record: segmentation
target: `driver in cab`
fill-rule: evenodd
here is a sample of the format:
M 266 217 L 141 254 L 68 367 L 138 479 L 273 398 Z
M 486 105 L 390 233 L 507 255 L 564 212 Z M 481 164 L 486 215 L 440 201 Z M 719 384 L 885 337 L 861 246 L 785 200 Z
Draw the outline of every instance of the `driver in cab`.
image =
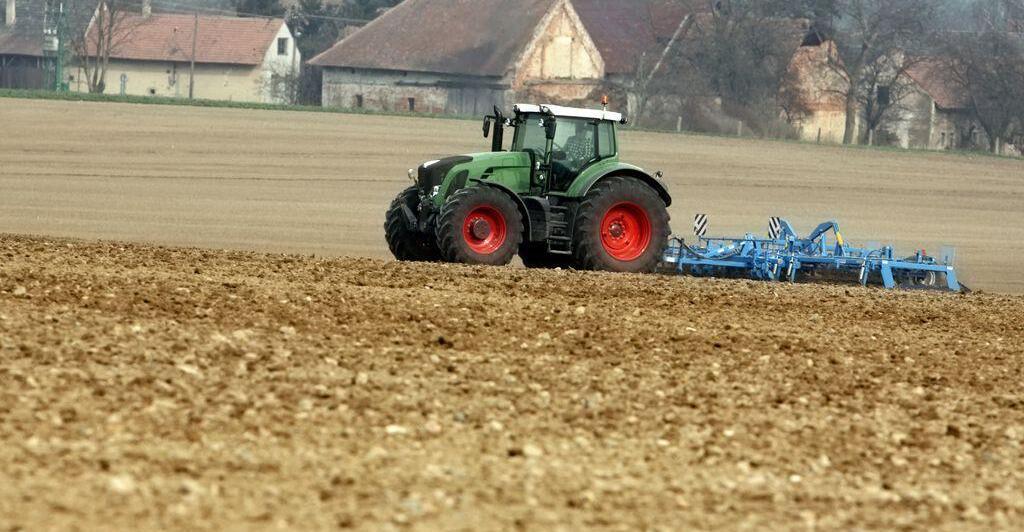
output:
M 553 169 L 557 184 L 568 184 L 582 168 L 582 167 L 595 158 L 595 144 L 592 127 L 588 127 L 587 123 L 580 121 L 562 122 L 566 126 L 571 125 L 574 129 L 573 133 L 567 140 L 563 148 L 564 158 L 553 162 Z

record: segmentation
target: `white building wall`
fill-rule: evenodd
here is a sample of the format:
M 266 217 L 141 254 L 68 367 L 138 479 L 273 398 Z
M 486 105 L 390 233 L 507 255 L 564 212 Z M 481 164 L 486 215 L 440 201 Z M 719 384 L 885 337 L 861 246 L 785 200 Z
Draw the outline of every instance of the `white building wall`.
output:
M 302 63 L 301 53 L 295 45 L 295 40 L 286 24 L 283 24 L 264 55 L 263 63 L 259 74 L 262 87 L 260 97 L 263 103 L 292 103 L 294 96 L 295 84 L 299 75 Z M 284 39 L 284 54 L 279 53 L 278 39 Z
M 301 68 L 301 54 L 294 45 L 294 40 L 285 24 L 281 28 L 266 50 L 261 66 L 196 63 L 194 74 L 193 98 L 258 103 L 289 103 L 291 99 L 291 87 Z M 154 96 L 186 99 L 189 95 L 189 62 L 140 61 L 111 59 L 108 67 L 105 94 L 113 95 Z M 84 70 L 79 68 L 70 84 L 72 89 L 81 92 L 88 92 Z M 286 50 L 284 54 L 278 54 L 278 38 L 286 39 Z

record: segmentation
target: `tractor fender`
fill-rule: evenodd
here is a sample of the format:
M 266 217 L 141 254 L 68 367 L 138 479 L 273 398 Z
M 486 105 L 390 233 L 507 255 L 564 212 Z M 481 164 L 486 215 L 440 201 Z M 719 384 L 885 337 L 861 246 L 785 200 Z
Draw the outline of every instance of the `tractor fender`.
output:
M 532 224 L 529 210 L 521 197 L 511 189 L 499 183 L 491 182 L 483 180 L 478 180 L 479 185 L 494 188 L 502 191 L 514 201 L 520 212 L 524 226 L 524 232 L 525 240 L 530 240 L 532 233 Z
M 570 188 L 570 195 L 581 198 L 586 196 L 595 185 L 605 179 L 615 176 L 619 176 L 638 179 L 654 189 L 664 202 L 666 206 L 671 206 L 672 198 L 666 186 L 657 178 L 638 167 L 623 163 L 619 163 L 584 178 Z

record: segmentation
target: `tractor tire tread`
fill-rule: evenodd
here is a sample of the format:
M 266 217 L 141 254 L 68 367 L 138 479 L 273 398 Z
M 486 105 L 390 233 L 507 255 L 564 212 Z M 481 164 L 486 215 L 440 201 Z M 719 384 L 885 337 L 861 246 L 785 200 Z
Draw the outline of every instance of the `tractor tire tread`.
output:
M 597 183 L 584 198 L 579 207 L 574 228 L 574 255 L 577 266 L 582 269 L 588 270 L 639 273 L 652 273 L 657 269 L 671 232 L 669 214 L 663 200 L 653 188 L 639 180 L 621 176 L 612 176 Z M 614 196 L 634 198 L 643 203 L 651 219 L 653 232 L 650 247 L 641 258 L 628 264 L 617 261 L 607 255 L 602 244 L 600 234 L 600 224 L 608 208 L 615 203 Z M 609 202 L 608 197 L 614 198 Z
M 509 264 L 516 255 L 523 240 L 524 226 L 521 213 L 514 201 L 503 192 L 495 188 L 482 186 L 475 186 L 459 190 L 452 194 L 441 208 L 438 218 L 436 229 L 437 244 L 445 261 L 455 263 L 500 266 Z M 489 257 L 483 258 L 469 250 L 465 244 L 462 232 L 463 220 L 465 205 L 474 202 L 488 203 L 501 209 L 506 217 L 507 231 L 507 245 Z
M 408 228 L 402 206 L 416 207 L 415 202 L 419 201 L 418 187 L 412 186 L 400 193 L 392 202 L 386 214 L 384 227 L 386 239 L 390 250 L 395 258 L 400 261 L 419 262 L 438 262 L 441 258 L 441 254 L 432 235 L 412 231 Z

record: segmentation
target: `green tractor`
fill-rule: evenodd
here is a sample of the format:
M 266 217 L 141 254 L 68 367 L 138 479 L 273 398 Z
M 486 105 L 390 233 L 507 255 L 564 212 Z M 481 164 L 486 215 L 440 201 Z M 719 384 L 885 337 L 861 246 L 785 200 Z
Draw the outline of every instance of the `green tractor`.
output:
M 491 152 L 450 157 L 425 163 L 408 175 L 416 183 L 401 193 L 388 209 L 385 226 L 386 239 L 394 256 L 401 261 L 436 261 L 488 265 L 508 265 L 517 253 L 527 267 L 559 267 L 620 272 L 651 272 L 657 267 L 670 235 L 668 207 L 672 200 L 659 174 L 653 175 L 619 160 L 616 125 L 626 123 L 621 114 L 599 110 L 567 108 L 551 105 L 516 105 L 513 117 L 505 117 L 497 107 L 484 119 L 483 136 L 492 138 Z M 515 131 L 508 150 L 503 149 L 506 128 Z

